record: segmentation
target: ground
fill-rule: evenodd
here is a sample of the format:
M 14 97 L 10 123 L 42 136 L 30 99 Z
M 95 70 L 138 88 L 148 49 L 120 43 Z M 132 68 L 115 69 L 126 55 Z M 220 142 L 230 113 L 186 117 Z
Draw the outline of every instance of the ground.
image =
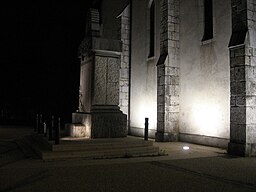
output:
M 153 143 L 160 146 L 161 152 L 169 155 L 154 157 L 90 160 L 81 159 L 77 160 L 49 161 L 42 161 L 36 155 L 25 153 L 19 148 L 14 140 L 31 132 L 33 128 L 25 127 L 10 127 L 0 127 L 0 192 L 19 191 L 27 192 L 32 191 L 42 192 L 57 191 L 158 191 L 217 191 L 215 192 L 223 191 L 256 191 L 256 158 L 248 158 L 228 156 L 225 150 L 197 145 L 181 143 Z M 191 146 L 187 152 L 181 148 L 185 145 Z

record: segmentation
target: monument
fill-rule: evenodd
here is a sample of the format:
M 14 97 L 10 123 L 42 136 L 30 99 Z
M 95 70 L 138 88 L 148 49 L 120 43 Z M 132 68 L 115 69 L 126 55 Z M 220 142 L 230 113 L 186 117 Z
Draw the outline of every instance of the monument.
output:
M 98 9 L 90 9 L 88 14 L 86 31 L 86 35 L 79 48 L 79 53 L 81 61 L 80 76 L 79 105 L 78 111 L 72 114 L 72 124 L 69 124 L 67 127 L 70 132 L 70 136 L 76 137 L 97 138 L 106 138 L 127 137 L 127 115 L 123 114 L 119 107 L 119 82 L 120 58 L 122 45 L 120 40 L 103 38 L 100 34 L 100 15 Z

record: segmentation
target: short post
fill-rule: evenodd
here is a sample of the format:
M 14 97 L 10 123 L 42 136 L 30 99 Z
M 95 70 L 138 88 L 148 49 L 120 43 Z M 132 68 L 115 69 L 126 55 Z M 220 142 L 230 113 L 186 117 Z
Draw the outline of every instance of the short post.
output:
M 60 142 L 60 118 L 58 118 L 58 126 L 56 127 L 55 134 L 55 144 L 59 144 Z
M 52 135 L 54 127 L 54 117 L 52 114 L 51 125 L 50 127 L 49 125 L 49 139 L 51 142 L 52 138 Z
M 148 122 L 149 118 L 145 118 L 145 125 L 144 136 L 144 140 L 147 141 L 148 139 Z
M 36 123 L 34 128 L 34 132 L 37 132 L 38 130 L 39 118 L 37 113 L 36 115 Z
M 47 128 L 46 121 L 44 121 L 43 126 L 43 132 L 45 138 L 47 134 Z

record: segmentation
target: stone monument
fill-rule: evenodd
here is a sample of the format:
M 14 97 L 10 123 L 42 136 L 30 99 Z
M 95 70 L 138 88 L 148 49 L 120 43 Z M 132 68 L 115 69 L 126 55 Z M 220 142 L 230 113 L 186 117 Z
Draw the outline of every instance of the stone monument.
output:
M 87 20 L 86 35 L 79 48 L 79 53 L 81 61 L 80 76 L 79 105 L 79 110 L 75 113 L 72 114 L 72 124 L 67 125 L 70 135 L 74 137 L 99 138 L 104 138 L 127 137 L 127 116 L 119 109 L 119 90 L 120 58 L 122 46 L 121 41 L 119 40 L 103 38 L 100 34 L 100 15 L 98 9 L 90 9 Z

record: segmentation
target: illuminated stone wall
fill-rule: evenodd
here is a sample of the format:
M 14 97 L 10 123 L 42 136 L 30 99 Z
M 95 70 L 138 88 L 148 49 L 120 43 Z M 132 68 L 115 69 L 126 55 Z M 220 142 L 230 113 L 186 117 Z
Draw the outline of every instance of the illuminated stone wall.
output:
M 230 121 L 229 123 L 230 113 L 230 80 L 229 57 L 229 50 L 228 46 L 231 34 L 231 0 L 219 1 L 213 1 L 213 38 L 202 42 L 204 34 L 204 11 L 203 0 L 180 0 L 180 18 L 181 22 L 180 27 L 180 108 L 179 127 L 180 139 L 183 141 L 188 141 L 212 145 L 219 145 L 220 141 L 215 138 L 223 138 L 221 146 L 227 146 L 229 135 Z

